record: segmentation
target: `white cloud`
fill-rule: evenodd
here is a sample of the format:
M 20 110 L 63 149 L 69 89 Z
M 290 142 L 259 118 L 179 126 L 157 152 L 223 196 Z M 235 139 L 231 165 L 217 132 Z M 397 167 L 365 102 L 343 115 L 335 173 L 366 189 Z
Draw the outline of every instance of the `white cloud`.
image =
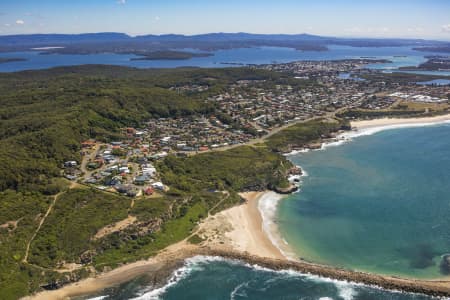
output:
M 126 0 L 117 0 L 117 3 L 122 5 L 126 4 Z
M 154 19 L 155 23 L 156 22 L 160 21 L 160 17 L 158 16 L 157 15 Z
M 17 19 L 15 23 L 18 25 L 24 25 L 25 23 L 23 20 L 19 19 L 18 21 Z
M 446 32 L 450 32 L 450 24 L 447 24 L 442 26 L 442 31 Z
M 7 23 L 3 25 L 6 27 L 10 27 L 12 25 L 8 23 Z

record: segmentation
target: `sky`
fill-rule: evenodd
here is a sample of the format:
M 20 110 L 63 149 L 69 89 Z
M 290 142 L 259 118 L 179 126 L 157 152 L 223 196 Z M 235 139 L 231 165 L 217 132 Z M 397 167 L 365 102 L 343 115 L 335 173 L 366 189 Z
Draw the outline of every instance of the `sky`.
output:
M 393 37 L 450 40 L 450 0 L 291 0 L 170 0 L 0 0 L 0 35 L 40 33 L 122 32 L 132 35 L 155 34 L 194 34 L 216 32 L 282 33 L 291 34 L 306 33 L 329 36 L 348 37 Z

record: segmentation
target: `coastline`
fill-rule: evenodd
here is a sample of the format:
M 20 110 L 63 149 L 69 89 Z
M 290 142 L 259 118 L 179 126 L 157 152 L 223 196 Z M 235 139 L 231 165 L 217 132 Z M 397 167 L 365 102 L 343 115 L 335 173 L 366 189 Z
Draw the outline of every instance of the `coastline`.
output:
M 287 248 L 281 248 L 274 242 L 279 235 L 276 234 L 271 236 L 270 232 L 276 233 L 275 227 L 266 223 L 267 217 L 261 209 L 261 202 L 272 202 L 276 205 L 282 196 L 270 191 L 252 192 L 241 193 L 240 196 L 245 199 L 245 203 L 228 209 L 209 217 L 199 226 L 198 235 L 204 240 L 206 245 L 217 249 L 237 251 L 263 257 L 279 259 L 287 259 L 283 252 Z
M 379 119 L 365 120 L 351 121 L 352 128 L 356 128 L 356 134 L 351 136 L 359 136 L 358 133 L 372 134 L 383 130 L 412 127 L 416 127 L 429 126 L 441 124 L 450 123 L 450 114 L 445 114 L 447 115 L 442 115 L 433 117 L 411 118 L 383 118 Z
M 239 194 L 246 200 L 244 204 L 227 209 L 205 219 L 193 234 L 197 234 L 205 240 L 198 245 L 189 244 L 186 239 L 165 249 L 152 258 L 125 265 L 108 272 L 67 285 L 57 290 L 41 292 L 22 299 L 66 299 L 78 296 L 88 295 L 131 280 L 137 277 L 145 275 L 151 275 L 156 288 L 166 283 L 173 271 L 183 266 L 185 260 L 198 255 L 209 256 L 219 256 L 229 259 L 234 259 L 276 270 L 291 269 L 306 274 L 311 274 L 334 279 L 378 286 L 385 289 L 425 294 L 435 296 L 450 296 L 450 277 L 433 280 L 426 280 L 403 278 L 381 275 L 349 270 L 292 259 L 291 251 L 278 232 L 277 226 L 273 221 L 274 209 L 283 196 L 272 192 L 264 192 L 249 192 Z M 441 116 L 425 118 L 390 118 L 351 122 L 351 126 L 357 130 L 347 131 L 338 136 L 338 140 L 330 142 L 325 141 L 322 145 L 322 149 L 328 145 L 342 143 L 354 137 L 371 134 L 384 130 L 399 128 L 436 125 L 450 122 L 450 114 Z
M 155 289 L 163 288 L 176 270 L 184 266 L 186 259 L 198 256 L 217 256 L 227 259 L 237 260 L 249 264 L 276 270 L 294 270 L 306 275 L 316 275 L 322 277 L 380 287 L 389 290 L 396 290 L 414 293 L 420 293 L 435 296 L 450 296 L 450 277 L 438 280 L 427 280 L 411 279 L 380 275 L 343 269 L 304 261 L 289 259 L 283 255 L 282 251 L 273 244 L 268 234 L 263 228 L 263 218 L 258 207 L 258 202 L 265 196 L 272 197 L 271 192 L 249 192 L 240 195 L 246 198 L 246 203 L 228 209 L 206 219 L 193 234 L 201 235 L 206 240 L 198 245 L 188 244 L 187 239 L 168 247 L 154 257 L 121 266 L 111 271 L 64 286 L 57 290 L 40 292 L 34 295 L 23 298 L 29 300 L 52 300 L 69 299 L 73 297 L 90 295 L 100 292 L 106 288 L 119 285 L 140 276 L 149 275 Z

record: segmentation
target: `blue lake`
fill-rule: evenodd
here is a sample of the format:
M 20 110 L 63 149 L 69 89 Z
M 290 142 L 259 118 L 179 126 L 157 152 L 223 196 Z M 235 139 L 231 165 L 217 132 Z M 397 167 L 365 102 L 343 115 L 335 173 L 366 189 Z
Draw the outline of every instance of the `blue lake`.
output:
M 347 59 L 365 57 L 391 60 L 393 63 L 368 65 L 372 68 L 381 69 L 391 71 L 403 66 L 415 66 L 427 60 L 423 56 L 430 55 L 436 55 L 436 53 L 415 51 L 408 47 L 361 47 L 339 46 L 329 46 L 330 50 L 321 52 L 309 51 L 298 51 L 292 48 L 270 47 L 243 48 L 213 51 L 214 56 L 193 58 L 188 60 L 129 60 L 138 57 L 134 55 L 116 54 L 64 55 L 57 54 L 41 55 L 37 51 L 4 53 L 0 53 L 0 58 L 24 58 L 28 60 L 0 64 L 0 72 L 9 72 L 36 69 L 43 69 L 60 66 L 64 66 L 88 64 L 102 64 L 128 66 L 139 68 L 173 68 L 186 66 L 205 67 L 224 67 L 237 66 L 241 64 L 254 64 L 283 63 L 302 60 L 328 60 Z

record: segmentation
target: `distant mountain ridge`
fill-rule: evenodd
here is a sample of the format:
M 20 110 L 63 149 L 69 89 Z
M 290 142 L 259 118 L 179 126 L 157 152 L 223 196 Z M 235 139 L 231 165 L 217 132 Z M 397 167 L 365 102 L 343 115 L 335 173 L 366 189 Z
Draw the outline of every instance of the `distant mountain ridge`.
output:
M 256 34 L 240 32 L 236 33 L 212 33 L 193 35 L 170 34 L 156 35 L 142 35 L 133 37 L 123 33 L 111 32 L 103 32 L 99 33 L 69 34 L 46 34 L 8 35 L 0 36 L 0 51 L 25 51 L 31 48 L 50 46 L 66 47 L 66 50 L 52 49 L 48 51 L 68 54 L 79 53 L 83 54 L 103 52 L 126 53 L 135 53 L 139 54 L 172 49 L 195 48 L 207 51 L 222 49 L 262 46 L 273 46 L 290 47 L 305 51 L 326 51 L 328 45 L 344 45 L 360 47 L 404 46 L 427 47 L 450 46 L 447 42 L 418 39 L 376 38 L 347 38 L 327 37 L 308 34 Z
M 133 37 L 125 33 L 111 32 L 101 32 L 99 33 L 65 34 L 34 34 L 12 35 L 0 35 L 0 44 L 5 45 L 20 43 L 33 43 L 60 42 L 64 43 L 79 42 L 116 41 L 149 40 L 171 40 L 169 41 L 186 40 L 215 41 L 257 40 L 263 40 L 267 39 L 274 40 L 317 41 L 375 41 L 413 43 L 447 43 L 441 41 L 418 39 L 388 38 L 350 38 L 328 37 L 321 36 L 303 33 L 301 34 L 255 34 L 242 32 L 234 33 L 212 33 L 193 35 L 172 34 L 152 35 L 154 34 L 144 35 L 140 35 Z

